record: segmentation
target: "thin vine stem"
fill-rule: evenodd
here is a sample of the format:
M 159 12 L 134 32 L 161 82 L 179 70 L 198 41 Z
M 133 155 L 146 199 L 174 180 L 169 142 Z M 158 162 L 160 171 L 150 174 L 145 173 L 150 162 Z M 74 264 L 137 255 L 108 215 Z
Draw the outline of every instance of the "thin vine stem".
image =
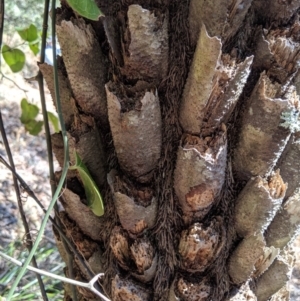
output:
M 45 98 L 44 85 L 44 79 L 41 70 L 38 71 L 37 79 L 39 87 L 40 96 L 43 116 L 45 129 L 46 140 L 47 146 L 48 160 L 50 181 L 52 197 L 54 193 L 56 188 L 56 182 L 55 178 L 54 169 L 51 138 L 48 119 L 48 115 Z M 50 0 L 45 0 L 44 9 L 43 27 L 42 36 L 41 47 L 40 64 L 43 64 L 45 61 L 45 53 L 48 25 L 49 10 Z M 73 262 L 73 255 L 69 250 L 70 244 L 64 239 L 66 238 L 60 230 L 59 232 L 62 240 L 63 246 L 66 251 L 68 258 L 67 266 L 68 268 L 70 277 L 74 279 L 73 265 L 70 263 Z M 77 297 L 76 290 L 74 286 L 71 287 L 73 301 L 77 301 Z M 56 219 L 57 223 L 57 229 L 62 226 L 59 218 L 57 215 Z M 58 211 L 58 207 L 56 202 L 54 209 L 55 208 L 56 215 Z M 56 62 L 56 48 L 55 51 L 55 58 L 54 55 L 52 60 Z M 73 253 L 75 248 L 71 246 Z M 81 261 L 82 261 L 82 258 L 77 258 Z
M 62 176 L 61 177 L 56 190 L 42 222 L 41 225 L 40 231 L 39 231 L 35 241 L 29 254 L 15 280 L 11 287 L 7 296 L 7 301 L 11 300 L 12 297 L 19 283 L 26 271 L 26 269 L 35 253 L 42 238 L 48 220 L 55 204 L 59 196 L 61 190 L 63 186 L 64 181 L 66 177 L 67 172 L 69 163 L 65 160 L 63 168 Z M 65 150 L 65 159 L 68 155 L 67 153 L 68 151 L 68 146 Z
M 64 161 L 61 178 L 60 179 L 55 192 L 42 222 L 40 230 L 38 233 L 35 243 L 33 245 L 32 249 L 24 263 L 11 287 L 7 296 L 7 300 L 10 301 L 20 281 L 25 273 L 28 266 L 37 249 L 43 235 L 48 220 L 55 204 L 58 198 L 66 177 L 69 165 L 69 158 L 68 139 L 66 133 L 65 125 L 61 111 L 61 107 L 59 91 L 57 70 L 56 53 L 55 29 L 56 17 L 56 13 L 55 0 L 52 0 L 52 31 L 53 53 L 53 57 L 54 65 L 53 63 L 54 73 L 54 82 L 56 103 L 57 107 L 60 124 L 63 138 L 64 150 Z
M 14 188 L 17 200 L 19 210 L 23 226 L 24 226 L 25 232 L 26 242 L 26 246 L 29 252 L 32 251 L 32 237 L 30 233 L 30 228 L 27 221 L 21 198 L 20 191 L 17 179 L 14 173 L 15 171 L 15 167 L 14 162 L 6 135 L 5 131 L 2 117 L 1 110 L 0 111 L 0 130 L 3 140 L 8 158 L 11 166 L 13 179 Z M 44 301 L 48 300 L 45 288 L 42 280 L 40 276 L 36 275 L 37 277 L 43 299 Z M 32 256 L 32 262 L 33 266 L 37 268 L 37 262 L 35 256 Z
M 48 118 L 46 102 L 45 100 L 44 81 L 42 72 L 39 69 L 37 79 L 39 87 L 41 105 L 44 123 L 46 140 L 49 170 L 50 183 L 51 187 L 52 197 L 56 189 L 55 180 L 53 160 L 52 147 L 50 131 Z M 48 26 L 49 6 L 50 2 L 49 0 L 45 0 L 44 9 L 43 25 L 41 45 L 40 63 L 43 64 L 45 60 L 45 51 Z
M 16 195 L 18 207 L 23 225 L 25 230 L 26 246 L 29 252 L 31 252 L 33 248 L 32 241 L 32 237 L 30 233 L 30 228 L 28 224 L 23 205 L 21 198 L 19 185 L 16 176 L 12 173 L 13 178 L 13 182 L 14 188 Z M 15 166 L 14 161 L 9 144 L 6 134 L 2 117 L 1 110 L 0 111 L 0 130 L 3 141 L 5 148 L 10 164 L 12 171 L 15 172 Z M 4 19 L 5 7 L 5 1 L 1 0 L 0 9 L 0 19 L 1 17 L 0 24 L 1 24 L 0 31 L 0 48 L 1 50 L 2 43 Z M 48 299 L 44 284 L 40 275 L 36 274 L 42 296 L 44 301 L 47 301 Z M 36 269 L 38 267 L 36 259 L 33 252 L 33 256 L 30 258 L 33 265 Z M 1 67 L 1 60 L 0 65 Z
M 53 218 L 50 215 L 49 219 L 53 225 L 59 233 L 62 238 L 63 239 L 79 261 L 83 267 L 85 267 L 86 271 L 90 277 L 94 277 L 94 274 L 90 269 L 83 258 L 82 257 L 78 252 L 74 246 L 66 236 L 62 230 Z M 18 180 L 20 184 L 26 192 L 38 205 L 43 211 L 45 213 L 47 211 L 26 182 L 24 180 L 16 171 L 13 171 L 9 164 L 8 164 L 4 158 L 0 155 L 0 162 L 5 166 L 15 175 Z
M 57 65 L 56 52 L 56 16 L 56 6 L 55 8 L 56 1 L 52 0 L 52 5 L 51 9 L 52 13 L 52 21 L 51 25 L 52 31 L 52 47 L 53 61 L 54 79 L 54 83 L 56 103 L 56 107 L 60 123 L 63 140 L 64 150 L 68 149 L 68 143 L 66 130 L 65 125 L 63 118 L 59 92 L 59 86 L 57 69 L 58 69 Z M 70 263 L 73 261 L 73 257 L 69 250 L 67 244 L 63 242 L 64 247 L 66 252 L 67 252 L 68 260 L 67 264 L 69 269 L 70 275 L 73 279 L 73 265 Z M 77 296 L 76 292 L 75 287 L 72 287 L 72 296 L 75 301 L 77 301 Z M 66 162 L 66 159 L 68 163 L 69 162 L 69 152 L 65 153 L 64 160 L 64 166 Z
M 39 269 L 32 267 L 28 264 L 27 269 L 32 271 L 41 275 L 47 276 L 70 284 L 82 287 L 89 289 L 94 293 L 100 297 L 105 301 L 112 301 L 109 299 L 97 290 L 96 290 L 94 286 L 97 281 L 98 281 L 99 277 L 103 277 L 105 275 L 102 273 L 96 275 L 87 283 L 82 282 L 78 281 L 58 275 Z M 0 256 L 6 259 L 19 266 L 23 266 L 22 262 L 19 261 L 11 257 L 0 251 Z

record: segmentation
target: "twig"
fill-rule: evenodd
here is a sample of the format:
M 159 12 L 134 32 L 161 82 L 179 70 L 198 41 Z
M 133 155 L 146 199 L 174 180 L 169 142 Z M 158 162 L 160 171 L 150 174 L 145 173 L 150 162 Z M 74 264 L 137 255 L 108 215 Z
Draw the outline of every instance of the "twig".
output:
M 30 261 L 34 254 L 42 237 L 48 220 L 55 204 L 58 198 L 67 174 L 68 169 L 69 165 L 69 160 L 68 139 L 66 133 L 65 125 L 63 119 L 61 112 L 61 107 L 59 93 L 58 82 L 57 67 L 56 56 L 55 49 L 56 51 L 55 42 L 55 16 L 55 7 L 56 1 L 52 0 L 52 38 L 53 42 L 54 76 L 54 80 L 56 100 L 59 118 L 62 132 L 64 148 L 64 161 L 61 178 L 60 179 L 47 211 L 43 220 L 41 224 L 41 227 L 34 244 L 32 249 L 24 263 L 18 275 L 15 280 L 10 289 L 7 297 L 8 301 L 11 299 L 18 284 L 22 278 Z
M 32 249 L 32 238 L 30 233 L 30 229 L 26 219 L 26 216 L 23 208 L 22 201 L 20 196 L 20 192 L 17 180 L 13 172 L 13 177 L 14 187 L 16 194 L 18 206 L 22 221 L 23 225 L 25 229 L 26 241 L 26 245 L 29 251 L 33 250 Z M 13 159 L 7 139 L 5 131 L 2 117 L 1 110 L 0 111 L 0 130 L 5 147 L 10 163 L 12 171 L 15 171 L 15 168 Z M 44 300 L 48 300 L 44 285 L 40 276 L 36 275 L 37 276 L 42 295 Z M 32 259 L 32 263 L 34 267 L 37 267 L 37 263 L 35 258 L 33 255 Z
M 49 170 L 51 190 L 53 195 L 56 188 L 56 184 L 54 171 L 52 149 L 52 145 L 49 126 L 48 117 L 45 99 L 44 84 L 43 73 L 39 70 L 36 78 L 38 82 L 42 109 L 45 131 L 47 147 L 48 159 Z M 43 29 L 42 34 L 41 50 L 40 63 L 43 64 L 45 60 L 45 53 L 46 43 L 48 24 L 49 6 L 50 0 L 45 0 L 44 9 Z M 73 280 L 74 277 L 73 266 L 72 261 L 73 263 L 73 255 L 70 251 L 68 244 L 59 231 L 62 240 L 63 246 L 66 252 L 68 259 L 66 263 L 68 267 L 69 275 Z M 72 300 L 77 301 L 77 297 L 76 290 L 73 285 L 71 289 L 72 291 Z M 55 216 L 58 209 L 57 202 L 55 205 Z M 57 224 L 58 222 L 59 227 L 61 226 L 60 219 L 56 218 Z
M 67 244 L 77 258 L 80 262 L 85 268 L 89 276 L 93 278 L 94 274 L 89 268 L 86 264 L 85 261 L 75 248 L 68 238 L 66 237 L 61 228 L 51 216 L 48 218 L 59 233 L 62 238 Z M 48 212 L 46 210 L 29 186 L 17 172 L 12 170 L 10 166 L 2 156 L 0 154 L 0 162 L 4 165 L 14 174 L 21 185 L 28 195 L 29 196 L 33 199 L 44 212 L 44 213 Z
M 45 216 L 41 224 L 40 230 L 30 252 L 13 284 L 12 285 L 7 297 L 7 301 L 11 300 L 12 297 L 15 291 L 15 290 L 23 276 L 26 271 L 26 269 L 30 262 L 34 254 L 38 247 L 40 241 L 44 233 L 45 228 L 48 220 L 53 209 L 54 205 L 57 200 L 64 182 L 67 173 L 68 167 L 68 161 L 65 160 L 63 168 L 62 175 L 58 184 L 58 186 L 51 201 L 47 211 L 46 210 Z M 68 146 L 65 150 L 65 159 L 68 155 Z
M 60 97 L 59 86 L 57 69 L 56 50 L 56 34 L 55 30 L 56 22 L 56 6 L 55 8 L 56 1 L 52 0 L 52 5 L 51 9 L 52 13 L 52 46 L 53 64 L 54 78 L 54 82 L 56 106 L 57 111 L 61 127 L 61 130 L 63 138 L 65 154 L 64 159 L 64 165 L 68 164 L 69 160 L 68 144 L 66 131 L 65 124 L 63 118 Z M 67 264 L 69 269 L 70 276 L 73 278 L 74 276 L 73 267 L 72 263 L 73 259 L 72 255 L 69 250 L 68 246 L 63 241 L 63 245 L 67 254 L 68 260 Z M 77 295 L 74 287 L 72 287 L 72 296 L 74 301 L 77 301 Z
M 40 95 L 40 99 L 41 103 L 43 116 L 45 131 L 47 147 L 48 160 L 49 168 L 50 182 L 52 194 L 53 195 L 56 188 L 55 181 L 53 162 L 52 147 L 48 117 L 46 103 L 45 99 L 44 84 L 43 76 L 40 69 L 36 78 L 38 82 Z M 44 9 L 43 28 L 42 35 L 41 48 L 41 52 L 40 63 L 44 63 L 45 57 L 45 53 L 46 41 L 48 25 L 49 0 L 45 1 Z
M 103 277 L 105 275 L 102 273 L 96 275 L 87 283 L 82 282 L 71 279 L 58 275 L 42 270 L 32 267 L 28 265 L 27 269 L 36 272 L 34 273 L 38 273 L 41 275 L 47 276 L 70 284 L 86 288 L 90 290 L 98 296 L 102 298 L 103 300 L 107 301 L 111 301 L 94 287 L 95 283 L 97 282 L 99 277 Z M 11 257 L 0 251 L 0 256 L 10 261 L 19 266 L 23 266 L 22 262 L 19 261 Z
M 26 235 L 26 246 L 29 252 L 32 250 L 32 238 L 30 233 L 30 229 L 27 221 L 22 202 L 18 183 L 17 179 L 13 173 L 13 179 L 14 187 L 17 199 L 19 210 Z M 0 109 L 0 130 L 5 147 L 7 155 L 9 159 L 10 165 L 13 171 L 15 171 L 15 167 L 9 144 L 7 138 L 3 122 L 2 115 Z M 0 41 L 0 49 L 2 44 L 3 28 L 4 20 L 3 22 L 4 14 L 4 9 L 5 5 L 4 0 L 1 0 L 0 9 L 0 19 L 1 17 L 0 24 L 1 24 L 0 33 L 1 38 Z M 42 279 L 40 275 L 36 274 L 43 299 L 44 301 L 48 300 L 44 285 Z M 37 264 L 36 260 L 34 256 L 32 256 L 32 263 L 35 268 L 37 268 Z
M 21 46 L 26 45 L 30 45 L 25 41 L 23 41 L 23 42 L 12 47 L 8 47 L 11 49 L 15 49 Z M 7 51 L 3 51 L 3 53 L 10 51 L 11 50 L 5 50 Z
M 1 76 L 7 80 L 11 81 L 17 88 L 23 91 L 26 97 L 27 98 L 28 98 L 26 92 L 27 94 L 28 90 L 22 88 L 12 79 L 8 77 L 1 71 L 0 72 Z

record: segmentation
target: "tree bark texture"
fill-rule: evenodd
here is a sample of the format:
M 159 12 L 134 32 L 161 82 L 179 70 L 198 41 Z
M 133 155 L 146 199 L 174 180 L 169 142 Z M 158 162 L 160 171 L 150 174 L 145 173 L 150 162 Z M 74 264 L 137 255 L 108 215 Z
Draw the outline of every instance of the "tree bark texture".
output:
M 113 301 L 146 300 L 183 301 L 188 300 L 219 301 L 232 300 L 288 300 L 287 282 L 291 274 L 293 259 L 289 252 L 289 244 L 300 229 L 300 163 L 299 82 L 300 44 L 299 1 L 261 0 L 232 1 L 226 0 L 138 0 L 96 1 L 105 16 L 98 21 L 90 21 L 77 16 L 64 0 L 57 12 L 56 29 L 63 56 L 58 59 L 62 112 L 68 133 L 71 162 L 74 162 L 74 149 L 80 155 L 103 196 L 105 214 L 97 218 L 88 207 L 85 194 L 79 174 L 69 171 L 61 198 L 63 209 L 59 214 L 65 233 L 84 260 L 75 259 L 66 268 L 66 274 L 77 279 L 88 280 L 94 273 L 104 272 L 105 276 L 99 283 L 99 289 Z M 65 300 L 100 300 L 84 289 L 78 289 L 75 297 L 66 286 Z M 59 162 L 63 162 L 62 138 L 59 133 L 52 136 L 53 150 Z M 40 67 L 54 98 L 53 70 L 43 63 Z M 58 245 L 63 258 L 67 261 L 61 238 L 57 236 Z

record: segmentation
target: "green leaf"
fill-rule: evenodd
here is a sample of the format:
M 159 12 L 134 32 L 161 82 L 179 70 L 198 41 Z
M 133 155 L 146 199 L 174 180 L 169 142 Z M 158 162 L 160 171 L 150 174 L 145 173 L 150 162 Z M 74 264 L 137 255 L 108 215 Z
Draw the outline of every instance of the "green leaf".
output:
M 67 0 L 67 2 L 72 9 L 78 14 L 88 19 L 96 21 L 98 20 L 100 16 L 104 16 L 102 12 L 100 10 L 95 2 L 95 0 Z
M 82 180 L 85 191 L 86 197 L 87 197 L 88 205 L 95 215 L 100 216 L 104 215 L 104 208 L 102 198 L 99 191 L 97 186 L 91 176 L 87 168 L 80 158 L 76 151 L 75 152 L 75 161 L 76 161 L 74 166 L 69 167 L 69 169 L 74 170 L 78 170 L 81 180 Z
M 25 124 L 35 119 L 39 112 L 39 108 L 35 105 L 34 104 L 30 104 L 24 97 L 21 101 L 21 109 L 22 111 L 20 119 L 23 124 Z
M 38 32 L 36 26 L 32 24 L 29 24 L 31 25 L 27 28 L 21 30 L 17 30 L 17 31 L 22 39 L 28 42 L 32 42 L 37 40 L 39 38 L 38 36 Z
M 43 125 L 43 121 L 30 120 L 30 121 L 25 124 L 25 129 L 32 135 L 36 136 L 41 132 Z
M 38 42 L 31 44 L 30 42 L 29 47 L 34 54 L 35 55 L 37 55 L 38 54 L 40 49 L 39 48 L 39 42 Z
M 60 131 L 59 122 L 58 118 L 51 112 L 47 111 L 48 118 L 52 124 L 56 133 L 58 133 Z
M 17 49 L 13 49 L 11 48 L 7 45 L 3 45 L 2 50 L 2 55 L 5 61 L 13 72 L 18 72 L 22 70 L 24 66 L 25 62 L 25 55 L 21 50 Z

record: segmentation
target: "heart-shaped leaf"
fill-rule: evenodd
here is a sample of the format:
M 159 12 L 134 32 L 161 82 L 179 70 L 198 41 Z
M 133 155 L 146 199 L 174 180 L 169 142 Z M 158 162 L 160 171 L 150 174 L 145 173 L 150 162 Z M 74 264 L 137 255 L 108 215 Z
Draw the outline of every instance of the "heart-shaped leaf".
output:
M 39 108 L 35 105 L 34 104 L 30 104 L 24 97 L 21 101 L 21 109 L 22 111 L 20 119 L 23 124 L 25 124 L 29 122 L 30 121 L 35 119 L 39 112 Z
M 27 28 L 18 30 L 17 31 L 22 39 L 30 43 L 35 41 L 39 38 L 38 36 L 38 32 L 36 26 L 32 24 L 29 24 L 31 25 Z
M 30 121 L 25 124 L 25 129 L 32 135 L 36 136 L 41 132 L 43 125 L 43 121 L 30 120 Z
M 2 55 L 5 61 L 13 72 L 18 72 L 22 70 L 24 66 L 25 62 L 25 55 L 21 50 L 17 49 L 10 48 L 8 45 L 3 45 L 2 50 Z
M 34 54 L 35 55 L 37 55 L 39 52 L 40 51 L 39 46 L 39 42 L 35 42 L 37 43 L 29 44 L 29 47 Z

